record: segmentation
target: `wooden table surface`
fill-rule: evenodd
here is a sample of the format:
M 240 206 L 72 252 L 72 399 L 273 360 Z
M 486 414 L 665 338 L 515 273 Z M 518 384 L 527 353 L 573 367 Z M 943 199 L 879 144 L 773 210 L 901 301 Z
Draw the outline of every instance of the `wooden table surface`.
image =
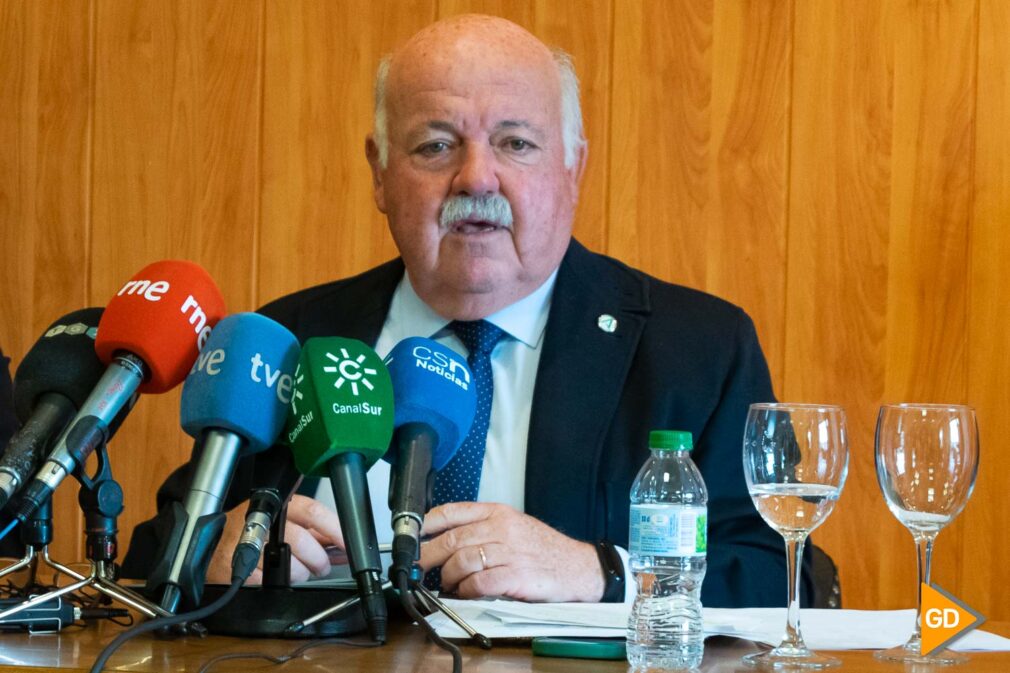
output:
M 307 652 L 305 656 L 282 666 L 273 666 L 262 660 L 245 659 L 220 662 L 211 669 L 212 673 L 274 671 L 358 671 L 364 673 L 451 672 L 451 660 L 448 654 L 427 642 L 418 628 L 405 624 L 391 624 L 389 643 L 380 648 L 360 649 L 334 645 L 322 646 Z M 217 636 L 166 641 L 145 635 L 127 643 L 112 658 L 107 669 L 164 673 L 176 671 L 195 672 L 210 658 L 223 653 L 257 651 L 278 655 L 288 653 L 307 641 L 287 640 L 247 640 Z M 84 628 L 71 628 L 59 634 L 0 633 L 0 673 L 25 672 L 23 667 L 36 667 L 41 670 L 88 670 L 103 646 L 120 631 L 120 627 L 105 623 Z M 472 646 L 463 646 L 464 672 L 485 673 L 504 671 L 528 671 L 559 673 L 627 671 L 624 661 L 600 661 L 533 657 L 528 646 L 498 644 L 488 653 Z M 953 671 L 957 673 L 1007 673 L 1010 669 L 1010 653 L 969 653 L 970 662 L 956 667 L 902 666 L 877 662 L 870 651 L 848 651 L 832 653 L 843 661 L 842 668 L 832 670 L 890 673 L 927 673 L 931 671 Z M 708 640 L 702 671 L 751 671 L 740 664 L 740 657 L 757 649 L 752 643 L 722 638 Z M 1010 637 L 1010 622 L 985 623 L 984 629 Z

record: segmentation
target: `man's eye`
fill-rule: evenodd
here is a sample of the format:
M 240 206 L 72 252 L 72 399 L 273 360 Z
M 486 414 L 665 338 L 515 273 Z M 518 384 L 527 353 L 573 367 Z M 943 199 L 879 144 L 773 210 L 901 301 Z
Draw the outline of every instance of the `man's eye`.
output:
M 505 144 L 507 149 L 513 152 L 520 153 L 524 153 L 535 148 L 535 145 L 524 139 L 520 138 L 509 138 Z
M 445 152 L 449 149 L 449 144 L 444 141 L 434 141 L 422 145 L 415 151 L 424 156 L 436 156 Z

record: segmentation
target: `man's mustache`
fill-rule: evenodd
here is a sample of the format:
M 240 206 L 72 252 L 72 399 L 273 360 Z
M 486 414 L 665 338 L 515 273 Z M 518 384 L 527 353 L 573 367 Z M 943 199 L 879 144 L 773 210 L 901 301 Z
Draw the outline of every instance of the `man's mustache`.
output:
M 448 228 L 457 223 L 466 221 L 475 222 L 486 222 L 501 227 L 511 229 L 513 222 L 512 208 L 509 201 L 499 193 L 479 196 L 459 195 L 449 197 L 442 205 L 440 214 L 439 223 L 442 228 Z

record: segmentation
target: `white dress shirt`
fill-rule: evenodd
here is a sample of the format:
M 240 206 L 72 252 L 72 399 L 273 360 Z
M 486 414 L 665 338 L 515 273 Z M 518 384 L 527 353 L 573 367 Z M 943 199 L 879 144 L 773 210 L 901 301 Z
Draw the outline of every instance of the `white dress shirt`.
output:
M 534 387 L 557 270 L 532 294 L 485 318 L 507 334 L 490 354 L 494 389 L 489 427 L 477 501 L 502 503 L 524 512 L 525 469 L 528 433 Z M 468 353 L 464 345 L 448 327 L 450 320 L 439 315 L 417 296 L 406 273 L 394 292 L 389 310 L 375 347 L 377 354 L 384 359 L 396 344 L 405 338 L 419 336 L 433 339 L 466 357 Z M 381 459 L 368 471 L 368 484 L 379 544 L 392 542 L 391 513 L 388 503 L 390 465 Z M 635 582 L 630 571 L 628 552 L 623 548 L 617 547 L 625 569 L 625 601 L 633 601 L 635 594 Z M 329 479 L 322 478 L 315 498 L 332 509 L 336 509 Z
M 503 330 L 506 334 L 491 354 L 491 361 L 494 391 L 485 453 L 477 501 L 507 504 L 520 511 L 524 511 L 525 468 L 528 431 L 534 385 L 557 271 L 531 294 L 485 319 Z M 450 320 L 439 315 L 417 296 L 406 273 L 393 294 L 390 308 L 376 344 L 376 352 L 384 359 L 396 344 L 405 338 L 417 336 L 432 338 L 465 357 L 469 354 L 463 344 L 448 327 Z M 390 465 L 381 459 L 368 472 L 369 488 L 379 543 L 392 542 L 388 501 Z M 316 498 L 334 510 L 335 506 L 329 480 L 321 479 Z

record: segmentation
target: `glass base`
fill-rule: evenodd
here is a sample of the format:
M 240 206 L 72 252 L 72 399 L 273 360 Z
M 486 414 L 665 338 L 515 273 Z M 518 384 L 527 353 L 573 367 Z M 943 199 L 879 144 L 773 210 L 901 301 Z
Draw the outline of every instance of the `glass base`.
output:
M 903 645 L 875 652 L 874 657 L 880 661 L 948 665 L 954 665 L 969 662 L 969 657 L 961 653 L 945 650 L 936 651 L 928 655 L 921 654 L 921 642 L 919 637 L 913 635 L 911 639 Z
M 780 669 L 820 669 L 840 666 L 841 660 L 832 657 L 818 654 L 805 647 L 801 642 L 801 647 L 782 645 L 770 650 L 745 656 L 742 660 L 744 664 L 750 667 L 775 670 Z

